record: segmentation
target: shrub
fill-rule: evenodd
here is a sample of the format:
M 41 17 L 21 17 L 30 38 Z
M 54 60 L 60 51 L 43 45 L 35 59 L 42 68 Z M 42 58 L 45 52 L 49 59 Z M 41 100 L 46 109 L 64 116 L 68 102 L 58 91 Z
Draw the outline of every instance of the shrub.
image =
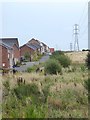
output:
M 89 80 L 85 80 L 84 85 L 84 86 L 90 93 L 90 78 L 87 79 Z
M 85 72 L 86 68 L 85 65 L 81 65 L 81 71 L 84 72 Z
M 29 52 L 27 52 L 24 54 L 24 58 L 27 60 L 31 59 L 30 58 L 30 56 Z
M 45 67 L 45 72 L 51 74 L 57 74 L 57 72 L 60 73 L 62 71 L 61 66 L 58 61 L 54 59 L 51 59 L 47 61 Z
M 4 88 L 4 92 L 3 92 L 5 96 L 8 96 L 10 91 L 10 82 L 11 81 L 7 80 L 3 83 Z
M 63 67 L 69 67 L 69 66 L 71 63 L 71 61 L 68 56 L 64 55 L 59 55 L 61 56 L 57 56 L 56 58 Z
M 58 60 L 60 64 L 64 67 L 69 67 L 69 66 L 71 63 L 71 61 L 69 57 L 64 54 L 65 53 L 61 51 L 58 51 L 54 52 L 50 58 L 53 59 L 54 59 Z
M 20 66 L 22 64 L 18 61 L 17 60 L 16 66 Z
M 39 65 L 35 65 L 31 67 L 28 67 L 27 70 L 28 74 L 29 73 L 37 71 L 35 70 L 41 66 Z
M 36 86 L 33 82 L 33 84 L 26 85 L 22 85 L 18 87 L 15 88 L 14 91 L 17 97 L 17 98 L 22 99 L 23 97 L 27 97 L 33 94 L 38 94 L 38 90 L 39 92 L 37 85 Z
M 54 51 L 50 57 L 52 59 L 57 59 L 58 56 L 63 55 L 64 55 L 64 52 L 60 51 L 55 51 L 55 53 Z
M 45 118 L 45 115 L 47 111 L 45 106 L 41 105 L 37 106 L 35 105 L 31 105 L 31 106 L 26 108 L 25 113 L 25 117 L 28 118 Z
M 64 55 L 64 52 L 62 51 L 56 51 L 52 53 L 53 56 L 60 55 Z
M 27 70 L 28 73 L 30 73 L 36 70 L 35 69 L 34 67 L 28 67 Z
M 86 62 L 86 64 L 89 70 L 90 70 L 90 50 L 87 55 Z

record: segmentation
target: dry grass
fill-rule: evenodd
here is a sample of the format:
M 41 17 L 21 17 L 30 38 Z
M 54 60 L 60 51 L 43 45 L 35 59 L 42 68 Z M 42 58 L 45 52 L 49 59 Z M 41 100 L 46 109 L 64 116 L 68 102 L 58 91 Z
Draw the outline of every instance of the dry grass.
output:
M 11 88 L 17 86 L 17 79 L 18 77 L 22 77 L 26 82 L 26 84 L 34 83 L 38 86 L 40 93 L 43 93 L 43 88 L 49 86 L 50 89 L 47 101 L 48 107 L 48 117 L 60 117 L 61 115 L 67 118 L 73 116 L 73 117 L 77 117 L 77 116 L 81 118 L 86 117 L 87 119 L 88 115 L 88 92 L 85 88 L 84 85 L 84 81 L 87 80 L 88 80 L 88 73 L 86 68 L 85 71 L 81 70 L 81 65 L 77 64 L 79 65 L 74 67 L 76 67 L 76 69 L 73 73 L 72 71 L 70 72 L 69 73 L 68 68 L 66 69 L 63 68 L 63 74 L 61 75 L 49 75 L 45 76 L 38 73 L 17 73 L 17 74 L 13 76 L 14 75 L 8 75 L 4 77 L 2 81 L 9 80 Z M 70 58 L 73 62 L 84 63 L 86 58 L 87 53 L 86 51 L 84 52 L 78 52 L 66 53 Z M 2 78 L 3 77 L 0 77 L 0 81 Z M 80 103 L 81 100 L 82 103 Z M 0 85 L 1 87 L 1 83 Z M 66 110 L 65 108 L 66 106 Z M 78 102 L 79 101 L 79 104 Z
M 76 52 L 66 53 L 67 56 L 71 58 L 70 59 L 72 60 L 72 62 L 84 63 L 87 55 L 88 51 L 79 51 L 81 52 Z

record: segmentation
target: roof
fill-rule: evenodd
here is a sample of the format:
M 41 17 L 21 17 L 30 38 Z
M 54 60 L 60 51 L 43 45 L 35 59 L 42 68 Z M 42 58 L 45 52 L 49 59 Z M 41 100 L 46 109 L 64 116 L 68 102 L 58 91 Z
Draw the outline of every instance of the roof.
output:
M 38 49 L 33 45 L 29 44 L 28 44 L 26 44 L 26 46 L 34 50 Z
M 7 48 L 8 49 L 12 49 L 12 47 L 6 44 L 0 40 L 0 45 L 1 45 Z
M 45 43 L 41 42 L 44 46 L 47 46 Z
M 18 48 L 19 47 L 18 38 L 0 38 L 0 42 L 1 41 L 11 47 L 15 44 Z
M 19 48 L 21 48 L 26 45 L 28 47 L 34 50 L 38 49 L 33 45 L 29 44 L 24 44 L 24 45 Z
M 34 46 L 38 49 L 40 49 L 42 47 L 38 44 L 29 44 L 33 46 Z
M 36 44 L 40 45 L 40 41 L 36 39 L 33 38 L 27 42 L 30 44 Z M 32 41 L 35 41 L 37 43 L 32 43 Z
M 33 39 L 29 40 L 27 44 L 32 44 L 38 48 L 40 48 L 43 44 L 43 46 L 48 47 L 45 43 L 39 41 L 39 40 L 32 38 Z M 31 42 L 33 41 L 37 42 L 35 43 Z M 41 44 L 42 44 L 42 45 L 41 46 Z

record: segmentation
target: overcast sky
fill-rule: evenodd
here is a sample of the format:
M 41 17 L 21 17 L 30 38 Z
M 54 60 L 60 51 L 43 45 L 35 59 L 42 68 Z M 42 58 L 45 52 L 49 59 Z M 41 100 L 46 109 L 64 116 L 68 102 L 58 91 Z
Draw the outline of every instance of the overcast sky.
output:
M 87 49 L 88 47 L 88 19 L 87 21 L 88 15 L 88 0 L 41 0 L 37 0 L 37 3 L 36 0 L 13 0 L 13 3 L 12 0 L 1 0 L 0 9 L 3 9 L 1 10 L 0 11 L 0 37 L 16 37 L 19 39 L 20 45 L 23 45 L 24 44 L 32 38 L 35 38 L 45 43 L 50 47 L 54 47 L 56 49 L 66 50 L 70 50 L 70 45 L 71 41 L 74 45 L 74 43 L 73 28 L 74 24 L 79 24 L 79 43 L 80 49 L 84 49 L 83 48 Z

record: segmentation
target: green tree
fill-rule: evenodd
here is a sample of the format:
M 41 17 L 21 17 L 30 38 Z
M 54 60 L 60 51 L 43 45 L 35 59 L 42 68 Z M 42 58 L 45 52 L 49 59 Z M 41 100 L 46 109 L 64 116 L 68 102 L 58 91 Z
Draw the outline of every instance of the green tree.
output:
M 68 67 L 71 63 L 71 61 L 69 57 L 64 54 L 64 52 L 60 51 L 55 51 L 50 58 L 53 59 L 54 59 L 58 60 L 60 64 L 64 67 Z
M 55 59 L 51 59 L 47 61 L 45 65 L 45 72 L 49 74 L 57 74 L 57 71 L 59 74 L 62 70 L 60 63 L 56 60 Z
M 56 58 L 59 62 L 64 68 L 66 67 L 70 67 L 69 66 L 71 63 L 71 61 L 68 56 L 64 55 L 59 55 L 61 56 L 57 56 Z
M 86 62 L 86 64 L 88 68 L 89 71 L 90 69 L 90 50 L 87 55 Z
M 29 60 L 30 59 L 30 55 L 29 52 L 26 52 L 24 56 L 26 60 Z

